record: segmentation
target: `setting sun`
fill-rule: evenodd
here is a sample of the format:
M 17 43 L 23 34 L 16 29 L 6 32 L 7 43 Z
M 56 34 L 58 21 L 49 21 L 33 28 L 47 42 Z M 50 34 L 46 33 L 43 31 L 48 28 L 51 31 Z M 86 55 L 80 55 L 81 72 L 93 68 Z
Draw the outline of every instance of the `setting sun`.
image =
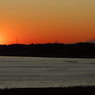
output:
M 5 44 L 3 38 L 4 37 L 0 37 L 0 45 Z
M 1 38 L 0 39 L 0 44 L 3 44 Z

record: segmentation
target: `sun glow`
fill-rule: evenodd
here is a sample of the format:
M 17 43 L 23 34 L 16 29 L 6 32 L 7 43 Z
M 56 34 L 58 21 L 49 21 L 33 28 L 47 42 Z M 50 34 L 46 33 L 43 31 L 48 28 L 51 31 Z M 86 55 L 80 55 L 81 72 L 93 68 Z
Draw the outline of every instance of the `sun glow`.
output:
M 4 38 L 0 37 L 0 45 L 4 44 L 3 39 Z

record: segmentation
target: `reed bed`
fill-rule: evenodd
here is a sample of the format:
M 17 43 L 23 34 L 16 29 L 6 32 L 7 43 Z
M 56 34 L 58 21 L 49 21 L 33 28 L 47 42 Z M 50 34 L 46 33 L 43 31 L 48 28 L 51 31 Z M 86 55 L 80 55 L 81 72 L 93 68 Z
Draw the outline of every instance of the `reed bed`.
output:
M 95 86 L 76 86 L 74 87 L 58 87 L 44 88 L 16 88 L 4 89 L 0 89 L 0 95 L 95 95 Z

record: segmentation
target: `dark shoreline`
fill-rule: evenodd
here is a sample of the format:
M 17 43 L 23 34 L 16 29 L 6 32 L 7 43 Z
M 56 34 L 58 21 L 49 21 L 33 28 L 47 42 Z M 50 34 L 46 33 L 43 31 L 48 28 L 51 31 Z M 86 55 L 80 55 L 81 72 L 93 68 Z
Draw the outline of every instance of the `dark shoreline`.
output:
M 26 56 L 14 55 L 0 55 L 2 57 L 35 57 L 48 58 L 76 58 L 89 59 L 95 59 L 95 57 L 89 57 L 91 56 L 87 57 L 89 56 L 85 57 L 87 56 L 84 57 L 80 57 L 82 56 L 78 57 L 74 56 L 76 57 L 64 56 Z
M 0 95 L 95 95 L 95 86 L 76 86 L 74 87 L 58 87 L 44 88 L 18 88 L 4 89 L 0 89 Z
M 45 44 L 32 44 L 28 45 L 22 44 L 18 44 L 4 45 L 0 45 L 0 56 L 16 56 L 31 57 L 46 57 L 61 58 L 95 58 L 95 44 L 88 43 L 84 43 L 68 44 L 54 43 L 50 44 L 52 43 L 49 43 Z

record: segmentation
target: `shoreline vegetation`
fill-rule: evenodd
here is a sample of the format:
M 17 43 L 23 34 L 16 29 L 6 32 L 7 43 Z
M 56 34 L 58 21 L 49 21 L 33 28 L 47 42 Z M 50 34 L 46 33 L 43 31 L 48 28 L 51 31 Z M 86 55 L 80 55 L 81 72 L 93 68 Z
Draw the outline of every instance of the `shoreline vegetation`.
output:
M 0 95 L 95 95 L 95 86 L 76 86 L 74 87 L 55 87 L 51 88 L 53 87 L 49 88 L 16 88 L 4 89 L 0 89 Z
M 95 58 L 95 44 L 91 43 L 82 43 L 70 44 L 54 43 L 48 43 L 44 44 L 32 44 L 28 45 L 22 44 L 16 44 L 4 45 L 0 45 L 0 56 L 14 56 L 29 57 L 52 57 L 57 58 L 55 57 L 60 58 Z

